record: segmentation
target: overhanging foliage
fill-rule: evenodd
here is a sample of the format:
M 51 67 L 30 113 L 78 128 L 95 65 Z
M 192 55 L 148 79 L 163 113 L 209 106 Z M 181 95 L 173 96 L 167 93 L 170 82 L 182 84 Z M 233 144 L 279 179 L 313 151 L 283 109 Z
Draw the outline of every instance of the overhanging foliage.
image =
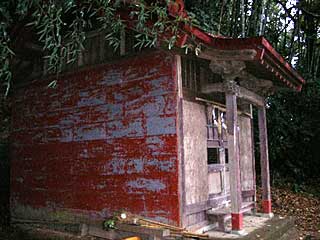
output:
M 61 72 L 62 66 L 65 62 L 72 63 L 78 58 L 80 52 L 84 50 L 84 43 L 86 39 L 86 33 L 92 30 L 104 32 L 106 40 L 116 49 L 120 46 L 120 36 L 125 27 L 129 26 L 137 31 L 136 37 L 138 41 L 135 47 L 151 47 L 158 44 L 159 36 L 162 35 L 162 41 L 167 41 L 169 49 L 173 47 L 177 39 L 178 26 L 182 23 L 192 23 L 192 18 L 186 18 L 169 16 L 168 11 L 168 4 L 172 4 L 170 0 L 162 1 L 150 1 L 136 0 L 132 1 L 118 0 L 87 0 L 83 1 L 69 0 L 64 1 L 50 0 L 5 0 L 0 2 L 0 15 L 2 20 L 0 26 L 0 79 L 5 88 L 1 95 L 7 96 L 9 92 L 12 78 L 12 64 L 17 46 L 16 38 L 19 34 L 19 29 L 23 29 L 27 28 L 36 33 L 37 38 L 31 40 L 40 45 L 48 62 L 48 70 L 53 73 L 57 73 Z M 130 15 L 125 18 L 122 15 Z

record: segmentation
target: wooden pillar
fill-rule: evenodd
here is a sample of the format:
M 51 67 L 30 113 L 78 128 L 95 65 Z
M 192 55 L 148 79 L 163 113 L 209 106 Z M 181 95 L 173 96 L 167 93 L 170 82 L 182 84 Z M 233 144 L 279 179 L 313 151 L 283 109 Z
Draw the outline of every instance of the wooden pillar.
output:
M 271 198 L 270 181 L 269 166 L 268 145 L 267 129 L 266 118 L 266 111 L 265 107 L 260 107 L 258 110 L 258 117 L 259 131 L 260 153 L 261 176 L 262 188 L 262 205 L 263 213 L 267 214 L 271 214 Z
M 231 205 L 232 225 L 232 229 L 234 232 L 238 232 L 242 230 L 243 226 L 243 215 L 241 211 L 242 200 L 241 191 L 240 163 L 239 149 L 238 146 L 239 142 L 237 130 L 237 98 L 235 94 L 227 92 L 226 95 L 226 113 L 227 123 L 228 145 L 229 162 L 230 170 L 230 185 Z
M 222 163 L 223 167 L 221 174 L 221 179 L 222 193 L 225 194 L 227 193 L 226 184 L 226 178 L 225 180 L 226 172 L 226 162 L 225 164 L 226 159 L 225 152 L 225 148 L 219 148 L 219 161 L 221 165 Z
M 250 104 L 250 115 L 251 135 L 251 146 L 252 158 L 252 162 L 253 180 L 253 186 L 254 194 L 253 198 L 254 206 L 253 212 L 256 213 L 256 177 L 256 171 L 255 154 L 255 140 L 254 129 L 253 112 L 253 106 L 254 105 Z

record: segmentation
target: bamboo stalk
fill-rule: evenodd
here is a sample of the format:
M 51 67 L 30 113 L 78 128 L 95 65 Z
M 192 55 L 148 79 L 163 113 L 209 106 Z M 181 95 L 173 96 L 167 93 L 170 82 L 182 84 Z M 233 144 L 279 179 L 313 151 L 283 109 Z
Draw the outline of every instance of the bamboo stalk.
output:
M 165 227 L 171 230 L 175 230 L 182 231 L 186 229 L 170 225 L 155 221 L 147 219 L 140 218 L 139 221 L 141 221 L 154 224 Z
M 186 237 L 193 237 L 205 239 L 207 239 L 210 237 L 206 234 L 202 234 L 187 232 L 183 232 L 182 235 Z
M 135 217 L 136 221 L 135 222 L 139 224 L 139 226 L 147 228 L 157 229 L 161 230 L 162 229 L 166 229 L 170 230 L 170 236 L 176 236 L 190 237 L 204 239 L 208 239 L 208 235 L 204 234 L 193 233 L 188 231 L 184 228 L 178 227 L 171 225 L 152 220 L 143 218 L 139 216 L 129 214 L 128 212 L 127 214 L 128 218 L 126 219 L 131 219 L 132 221 Z
M 188 237 L 195 238 L 204 239 L 208 239 L 209 237 L 208 235 L 204 234 L 200 234 L 188 232 L 183 232 L 179 233 L 170 233 L 170 237 Z

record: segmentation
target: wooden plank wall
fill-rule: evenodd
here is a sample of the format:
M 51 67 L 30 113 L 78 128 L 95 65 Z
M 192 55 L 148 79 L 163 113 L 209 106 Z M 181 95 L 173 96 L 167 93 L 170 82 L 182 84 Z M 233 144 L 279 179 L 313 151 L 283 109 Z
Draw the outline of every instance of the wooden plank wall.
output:
M 206 117 L 205 106 L 197 103 L 183 100 L 183 122 L 184 136 L 183 143 L 184 147 L 185 187 L 186 208 L 190 209 L 194 206 L 202 205 L 206 205 L 208 198 L 208 176 L 207 153 L 207 140 Z M 205 212 L 197 209 L 196 208 L 194 213 L 188 213 L 185 217 L 184 221 L 185 226 L 190 226 L 200 222 L 205 221 L 206 217 Z
M 207 153 L 207 146 L 206 117 L 205 106 L 192 102 L 187 101 L 183 101 L 183 108 L 184 150 L 185 173 L 186 195 L 186 204 L 188 205 L 197 203 L 205 201 L 208 199 L 208 176 Z
M 205 210 L 211 207 L 216 207 L 223 202 L 227 200 L 230 193 L 230 172 L 226 170 L 226 186 L 227 196 L 223 196 L 221 182 L 221 171 L 209 171 L 207 160 L 207 153 L 206 110 L 204 105 L 199 103 L 183 100 L 183 107 L 184 151 L 185 181 L 186 209 L 187 215 L 184 220 L 185 225 L 188 226 L 207 221 Z M 240 146 L 241 170 L 241 179 L 243 183 L 242 188 L 244 200 L 252 193 L 254 182 L 253 176 L 252 153 L 252 144 L 251 119 L 245 116 L 238 116 L 238 124 L 240 128 L 239 137 Z
M 174 66 L 174 55 L 164 51 L 150 51 L 137 56 L 124 58 L 120 61 L 88 68 L 61 76 L 56 89 L 46 89 L 50 79 L 37 79 L 27 86 L 15 90 L 12 105 L 11 160 L 12 165 L 11 178 L 11 200 L 12 216 L 24 218 L 32 218 L 33 214 L 42 213 L 36 217 L 48 217 L 47 210 L 66 211 L 81 213 L 91 217 L 103 218 L 118 210 L 125 210 L 164 222 L 178 225 L 180 220 L 179 209 L 178 172 L 179 172 L 177 142 L 176 84 Z
M 241 184 L 242 190 L 253 190 L 253 184 L 254 186 L 253 179 L 253 171 L 252 150 L 252 140 L 251 123 L 251 119 L 247 117 L 243 116 L 239 116 L 238 121 L 240 129 L 239 139 L 240 145 L 240 157 L 241 179 Z

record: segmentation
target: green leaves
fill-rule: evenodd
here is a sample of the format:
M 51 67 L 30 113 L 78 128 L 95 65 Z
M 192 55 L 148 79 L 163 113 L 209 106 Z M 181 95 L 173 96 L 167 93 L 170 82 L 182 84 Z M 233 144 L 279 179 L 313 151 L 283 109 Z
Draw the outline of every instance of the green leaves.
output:
M 62 42 L 62 29 L 65 24 L 62 19 L 62 16 L 64 12 L 63 5 L 58 5 L 55 1 L 51 0 L 49 1 L 36 3 L 36 10 L 32 13 L 33 21 L 28 25 L 36 27 L 37 33 L 39 37 L 39 41 L 43 44 L 43 50 L 47 51 L 48 54 L 45 57 L 48 63 L 48 72 L 59 72 L 61 71 L 64 58 L 65 54 L 65 47 Z M 67 5 L 67 10 L 70 5 Z
M 10 59 L 14 56 L 14 52 L 12 50 L 9 45 L 10 43 L 10 37 L 8 31 L 8 29 L 12 20 L 10 17 L 10 12 L 6 11 L 5 7 L 10 7 L 5 3 L 7 2 L 2 2 L 0 6 L 0 19 L 3 19 L 0 23 L 0 67 L 1 65 L 0 72 L 0 79 L 2 84 L 5 88 L 4 97 L 8 95 L 11 84 L 12 72 L 11 74 L 10 67 Z
M 110 24 L 111 30 L 108 31 L 110 32 L 106 35 L 105 39 L 109 42 L 109 45 L 113 46 L 115 50 L 119 48 L 121 39 L 121 34 L 123 30 L 124 32 L 124 25 L 121 19 L 118 16 L 118 18 L 111 22 Z
M 71 64 L 75 62 L 84 49 L 86 37 L 86 32 L 94 30 L 99 30 L 106 33 L 105 38 L 115 50 L 119 49 L 121 36 L 127 26 L 132 29 L 137 30 L 135 47 L 141 49 L 145 47 L 154 47 L 159 41 L 159 39 L 166 41 L 169 49 L 172 49 L 176 43 L 180 25 L 186 23 L 193 24 L 193 17 L 186 19 L 179 17 L 173 18 L 168 16 L 167 9 L 167 5 L 162 1 L 153 1 L 147 5 L 143 0 L 128 2 L 117 0 L 113 1 L 109 0 L 86 0 L 82 1 L 68 0 L 64 1 L 50 0 L 45 1 L 39 0 L 19 0 L 13 5 L 11 1 L 7 0 L 3 0 L 0 4 L 0 64 L 1 62 L 0 73 L 1 81 L 6 87 L 5 95 L 7 95 L 10 88 L 12 75 L 11 72 L 11 60 L 14 55 L 10 47 L 9 29 L 14 29 L 15 25 L 21 22 L 26 22 L 25 26 L 34 29 L 38 38 L 36 42 L 40 42 L 43 49 L 45 65 L 47 73 L 54 73 L 58 76 L 66 64 Z M 122 17 L 122 15 L 124 9 L 129 11 L 129 16 Z
M 306 177 L 316 177 L 320 169 L 318 164 L 320 131 L 320 90 L 315 83 L 309 83 L 302 88 L 302 93 L 288 92 L 281 92 L 269 99 L 270 108 L 268 110 L 268 126 L 270 161 L 273 171 L 277 171 L 283 176 L 290 177 L 297 182 L 302 182 L 306 180 Z
M 108 230 L 112 229 L 116 229 L 116 220 L 114 219 L 107 219 L 109 220 L 105 220 L 103 223 L 103 229 Z

